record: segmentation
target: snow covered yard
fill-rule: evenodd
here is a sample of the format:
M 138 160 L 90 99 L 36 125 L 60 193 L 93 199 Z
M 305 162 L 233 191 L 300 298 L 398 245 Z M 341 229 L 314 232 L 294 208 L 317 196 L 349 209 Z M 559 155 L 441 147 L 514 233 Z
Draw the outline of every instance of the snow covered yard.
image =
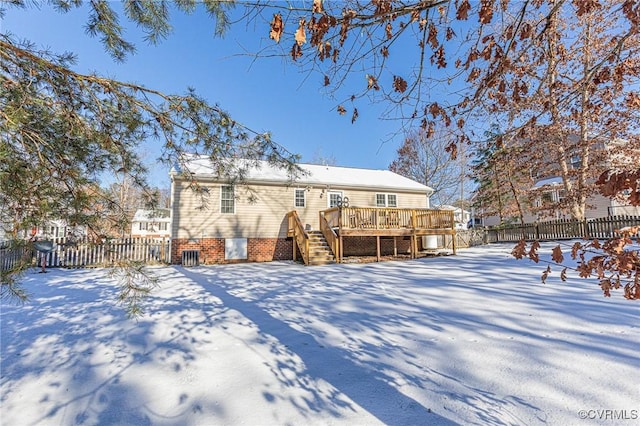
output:
M 47 274 L 28 273 L 24 284 L 34 294 L 31 303 L 18 307 L 3 300 L 1 318 L 1 421 L 3 425 L 129 424 L 134 425 L 227 425 L 388 424 L 392 425 L 461 424 L 567 425 L 586 424 L 637 424 L 640 413 L 640 373 L 638 369 L 640 305 L 624 300 L 618 291 L 606 300 L 595 282 L 571 278 L 567 284 L 552 275 L 545 286 L 539 279 L 544 266 L 510 258 L 511 244 L 461 250 L 459 255 L 411 261 L 307 267 L 291 263 L 221 265 L 194 268 L 168 267 L 155 269 L 161 284 L 147 303 L 147 314 L 137 322 L 128 319 L 115 300 L 116 287 L 103 270 L 52 270 Z

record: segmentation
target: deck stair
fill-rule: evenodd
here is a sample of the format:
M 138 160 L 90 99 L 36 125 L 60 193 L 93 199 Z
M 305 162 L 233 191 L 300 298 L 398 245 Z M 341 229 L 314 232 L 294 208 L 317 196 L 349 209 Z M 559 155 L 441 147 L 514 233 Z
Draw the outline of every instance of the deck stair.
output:
M 321 231 L 317 230 L 318 231 L 308 231 L 309 239 L 309 265 L 320 265 L 336 263 L 335 257 L 331 250 L 329 245 L 326 240 Z

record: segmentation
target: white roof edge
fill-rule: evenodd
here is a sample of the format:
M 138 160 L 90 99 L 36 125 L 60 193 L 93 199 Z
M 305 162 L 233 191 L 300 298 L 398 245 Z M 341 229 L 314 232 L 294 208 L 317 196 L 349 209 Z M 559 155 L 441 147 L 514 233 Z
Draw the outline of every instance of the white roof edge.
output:
M 241 183 L 248 184 L 257 183 L 266 185 L 281 186 L 285 183 L 292 187 L 309 186 L 320 188 L 324 188 L 328 186 L 332 189 L 352 188 L 378 190 L 383 189 L 386 191 L 392 191 L 394 190 L 406 192 L 425 193 L 433 193 L 433 188 L 426 186 L 424 188 L 396 187 L 390 186 L 359 184 L 347 184 L 340 182 L 332 182 L 320 183 L 311 181 L 297 180 L 292 181 L 263 179 L 255 178 L 250 178 Z M 213 175 L 208 175 L 198 174 L 197 178 L 201 180 L 207 180 L 218 183 L 224 183 L 225 181 Z M 180 178 L 179 172 L 176 177 Z

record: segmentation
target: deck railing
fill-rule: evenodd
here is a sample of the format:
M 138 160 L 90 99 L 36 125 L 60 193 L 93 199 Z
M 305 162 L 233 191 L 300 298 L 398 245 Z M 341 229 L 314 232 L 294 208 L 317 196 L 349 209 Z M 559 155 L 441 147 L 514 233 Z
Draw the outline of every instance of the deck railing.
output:
M 296 249 L 296 244 L 302 255 L 305 265 L 309 265 L 309 236 L 304 227 L 299 217 L 298 213 L 295 210 L 288 213 L 288 231 L 287 235 L 294 238 L 296 243 L 293 248 L 293 258 L 295 261 L 297 256 Z
M 387 208 L 363 207 L 348 207 L 341 209 L 340 223 L 337 222 L 339 209 L 337 208 L 326 210 L 325 215 L 328 219 L 331 226 L 342 229 L 357 230 L 385 230 L 404 229 L 441 230 L 454 228 L 454 220 L 453 211 L 447 210 L 425 209 Z
M 319 212 L 319 218 L 320 230 L 325 238 L 328 244 L 332 251 L 333 254 L 337 259 L 340 255 L 340 249 L 339 240 L 338 236 L 325 215 L 324 212 Z

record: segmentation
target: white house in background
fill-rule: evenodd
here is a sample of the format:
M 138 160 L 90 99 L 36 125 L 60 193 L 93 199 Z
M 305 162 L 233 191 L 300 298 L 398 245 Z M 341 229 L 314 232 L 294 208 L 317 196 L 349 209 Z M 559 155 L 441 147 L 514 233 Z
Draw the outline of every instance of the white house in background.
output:
M 435 207 L 439 209 L 453 211 L 454 215 L 454 220 L 456 225 L 456 229 L 467 229 L 467 225 L 471 218 L 471 212 L 451 205 L 442 205 L 438 207 Z
M 150 210 L 138 209 L 134 215 L 132 222 L 131 237 L 138 238 L 170 238 L 171 234 L 171 210 L 162 208 L 160 209 Z
M 58 219 L 56 220 L 51 220 L 44 223 L 43 225 L 35 226 L 28 230 L 23 231 L 19 235 L 25 238 L 36 238 L 42 240 L 56 239 L 73 237 L 74 238 L 87 237 L 87 226 L 78 226 L 68 225 L 65 220 Z

